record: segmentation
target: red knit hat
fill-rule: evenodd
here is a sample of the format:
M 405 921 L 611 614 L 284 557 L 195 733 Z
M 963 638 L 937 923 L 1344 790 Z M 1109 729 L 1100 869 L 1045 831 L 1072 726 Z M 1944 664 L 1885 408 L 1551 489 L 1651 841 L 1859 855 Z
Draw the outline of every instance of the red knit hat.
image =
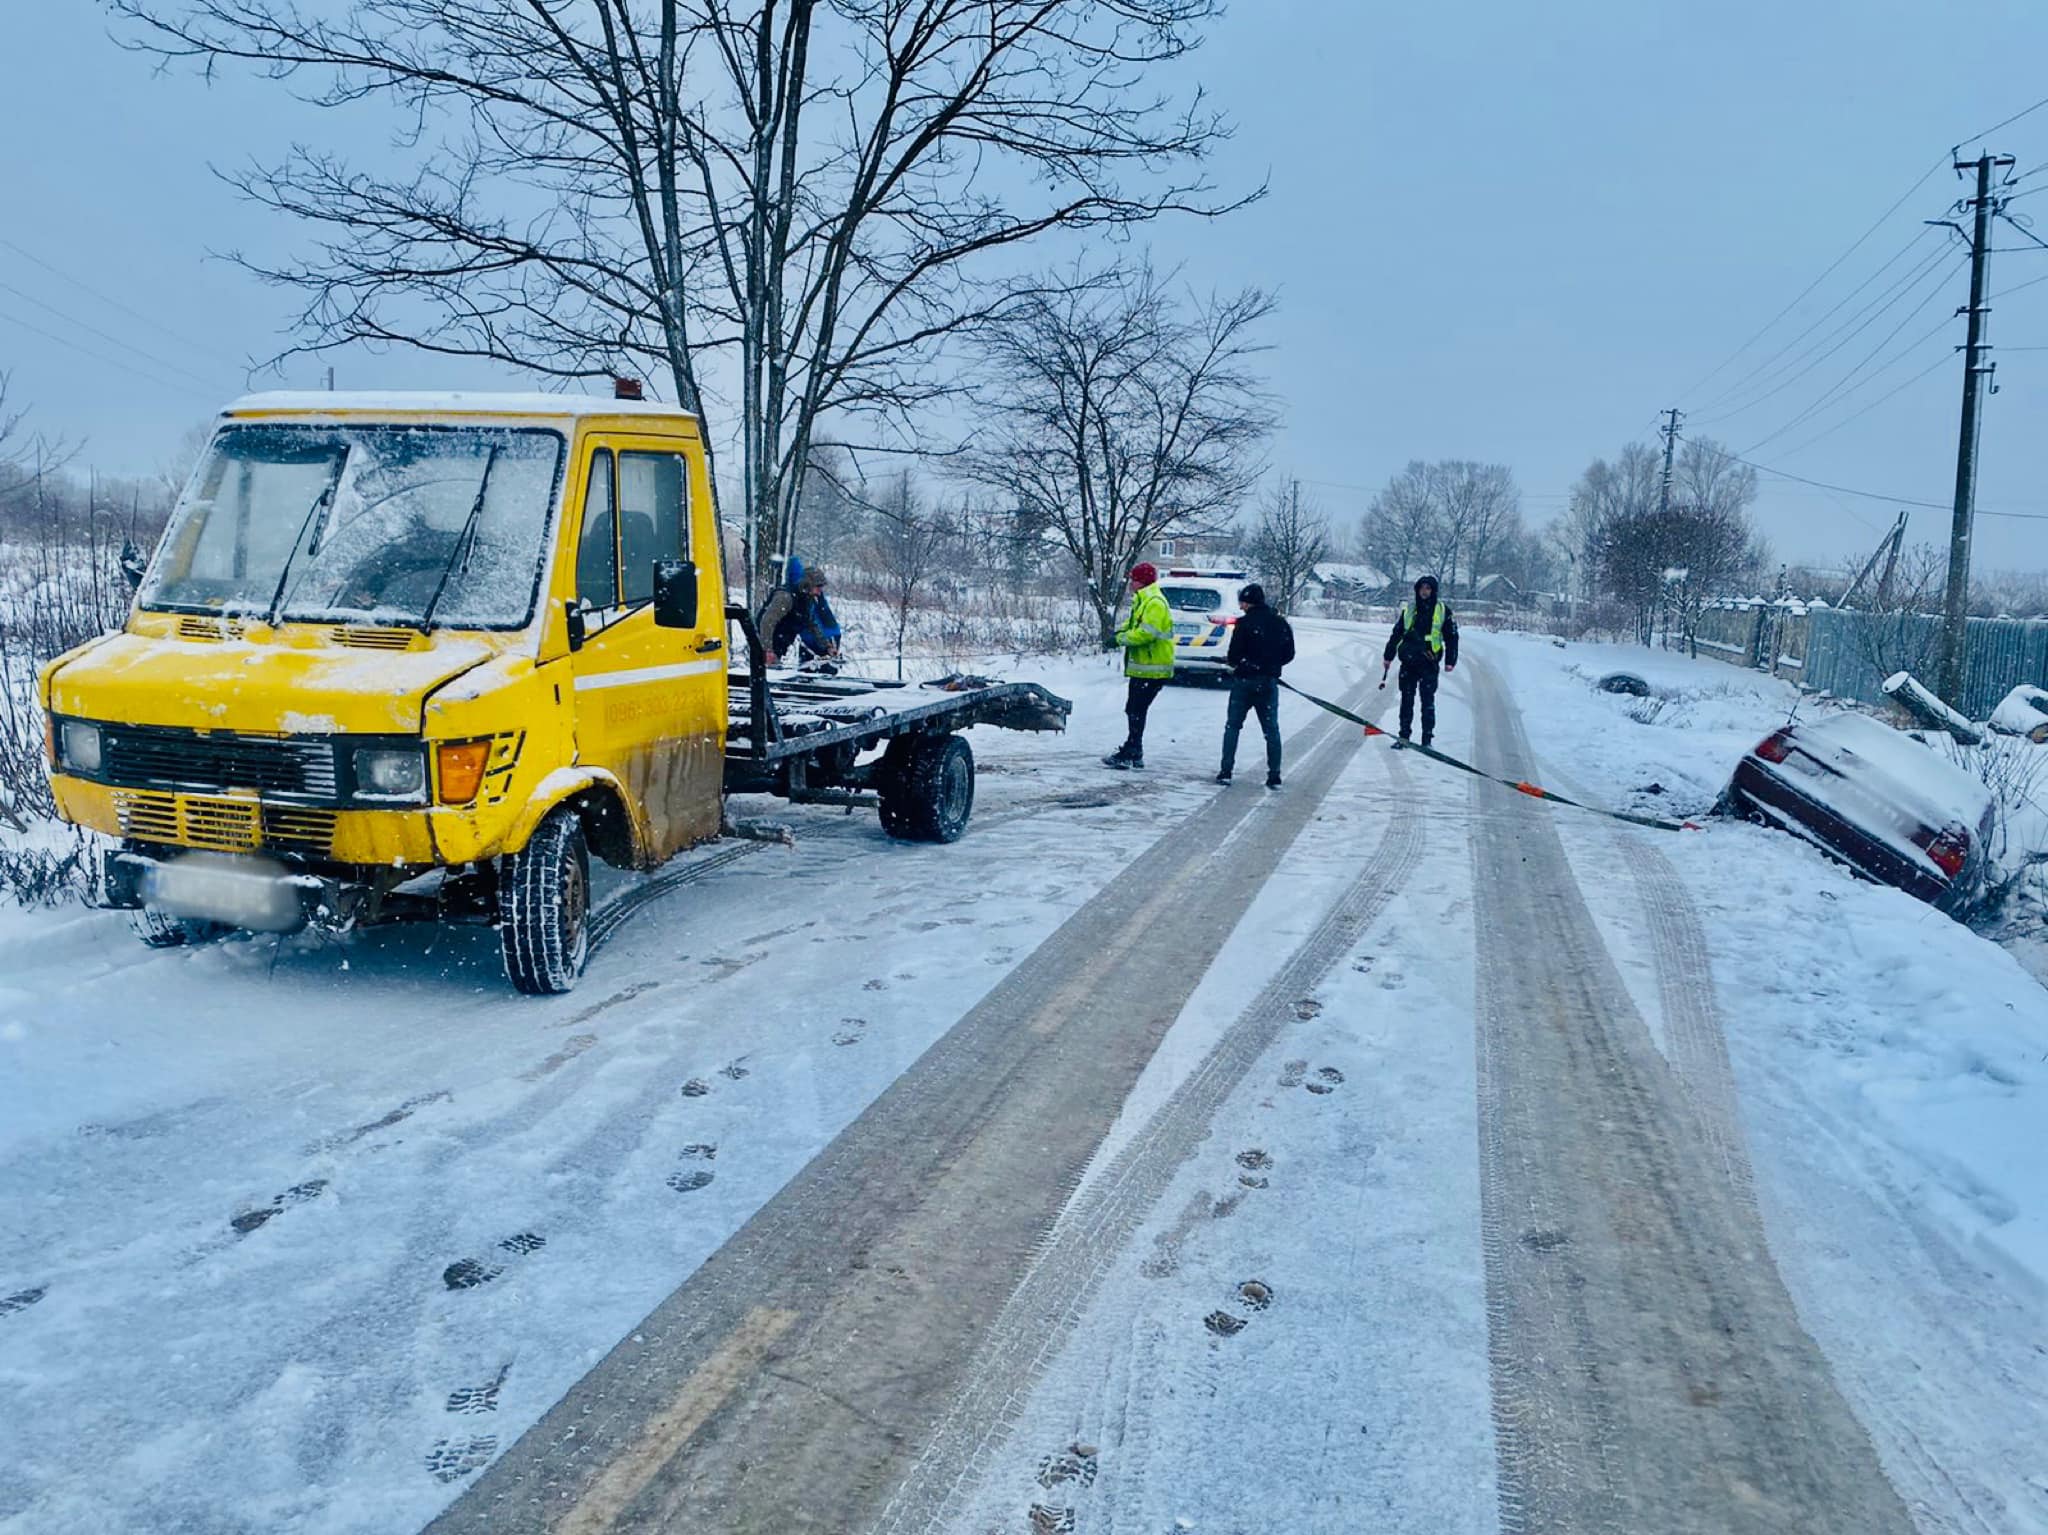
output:
M 1150 562 L 1140 562 L 1130 570 L 1130 579 L 1139 586 L 1149 586 L 1157 580 L 1158 574 L 1156 567 Z

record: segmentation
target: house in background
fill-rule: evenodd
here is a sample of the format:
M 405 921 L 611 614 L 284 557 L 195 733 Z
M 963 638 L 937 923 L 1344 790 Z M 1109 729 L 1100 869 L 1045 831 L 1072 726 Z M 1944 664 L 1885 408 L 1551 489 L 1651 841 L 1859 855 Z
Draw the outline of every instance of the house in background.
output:
M 1524 604 L 1524 595 L 1518 585 L 1504 573 L 1482 575 L 1474 585 L 1469 600 L 1475 603 L 1501 608 L 1519 607 Z
M 1179 532 L 1156 539 L 1146 546 L 1140 557 L 1164 569 L 1171 565 L 1189 568 L 1248 570 L 1240 533 L 1228 528 L 1208 532 Z

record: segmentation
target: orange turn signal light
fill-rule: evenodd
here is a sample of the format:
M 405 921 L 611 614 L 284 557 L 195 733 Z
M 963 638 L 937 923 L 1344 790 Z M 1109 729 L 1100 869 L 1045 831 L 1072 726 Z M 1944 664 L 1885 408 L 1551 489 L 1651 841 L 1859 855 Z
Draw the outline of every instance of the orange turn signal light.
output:
M 490 752 L 491 741 L 481 740 L 441 744 L 436 747 L 437 797 L 442 804 L 467 805 L 475 799 L 480 789 Z

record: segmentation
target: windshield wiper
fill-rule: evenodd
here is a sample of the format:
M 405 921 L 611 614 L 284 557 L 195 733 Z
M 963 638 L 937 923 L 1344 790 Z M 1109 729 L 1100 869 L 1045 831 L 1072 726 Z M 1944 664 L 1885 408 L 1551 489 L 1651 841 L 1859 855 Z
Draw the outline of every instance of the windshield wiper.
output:
M 314 530 L 316 521 L 332 505 L 339 482 L 341 465 L 337 463 L 335 472 L 311 504 L 297 531 L 283 563 L 266 615 L 266 623 L 275 628 L 292 568 L 301 550 L 307 546 L 309 532 Z
M 468 554 L 473 549 L 475 533 L 485 502 L 490 476 L 501 446 L 494 443 L 489 450 L 476 494 L 436 587 L 419 621 L 421 631 L 428 630 L 437 607 L 459 562 L 466 568 Z

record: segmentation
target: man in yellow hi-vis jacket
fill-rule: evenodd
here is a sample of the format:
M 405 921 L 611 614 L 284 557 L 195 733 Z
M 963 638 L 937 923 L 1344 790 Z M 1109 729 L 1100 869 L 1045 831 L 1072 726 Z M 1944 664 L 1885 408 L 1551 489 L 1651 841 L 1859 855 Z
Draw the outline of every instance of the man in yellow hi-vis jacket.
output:
M 1103 759 L 1105 765 L 1121 770 L 1143 767 L 1143 735 L 1150 704 L 1174 673 L 1174 649 L 1172 620 L 1168 605 L 1158 583 L 1156 566 L 1142 561 L 1129 572 L 1132 601 L 1130 615 L 1114 636 L 1125 652 L 1127 739 L 1118 750 Z
M 1458 629 L 1447 604 L 1439 602 L 1437 578 L 1426 574 L 1415 582 L 1413 603 L 1404 604 L 1384 651 L 1383 677 L 1380 686 L 1384 689 L 1386 673 L 1398 657 L 1400 698 L 1399 743 L 1410 741 L 1416 702 L 1420 693 L 1422 745 L 1431 746 L 1435 727 L 1435 705 L 1439 666 L 1447 673 L 1454 671 L 1458 660 Z

